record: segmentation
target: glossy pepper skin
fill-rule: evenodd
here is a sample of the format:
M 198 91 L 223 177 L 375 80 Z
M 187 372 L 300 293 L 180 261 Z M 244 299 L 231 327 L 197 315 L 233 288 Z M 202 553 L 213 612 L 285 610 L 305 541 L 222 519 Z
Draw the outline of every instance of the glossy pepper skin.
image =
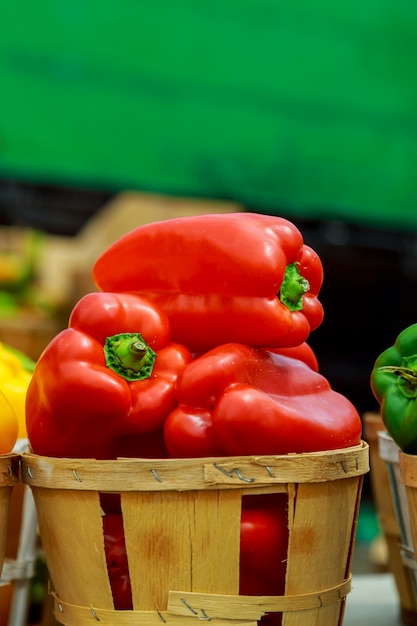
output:
M 319 366 L 317 357 L 314 351 L 308 343 L 304 342 L 298 346 L 291 347 L 285 348 L 267 348 L 267 351 L 273 352 L 279 354 L 300 360 L 309 366 L 313 370 L 317 372 L 319 371 Z
M 133 607 L 127 555 L 125 543 L 123 524 L 123 519 L 121 513 L 107 514 L 102 517 L 104 545 L 108 575 L 113 597 L 114 607 L 117 610 L 131 610 Z
M 91 293 L 83 297 L 75 306 L 70 316 L 69 327 L 54 337 L 39 358 L 26 396 L 26 421 L 31 448 L 35 453 L 49 456 L 109 459 L 121 456 L 164 456 L 163 431 L 164 420 L 176 405 L 175 386 L 179 374 L 192 357 L 189 351 L 181 345 L 170 342 L 169 323 L 164 313 L 151 303 L 135 295 L 106 293 Z
M 18 437 L 19 425 L 18 419 L 12 406 L 2 391 L 0 389 L 0 454 L 6 454 L 12 451 L 16 443 Z
M 304 243 L 301 233 L 291 222 L 280 217 L 249 213 L 225 214 L 186 217 L 147 224 L 129 232 L 109 247 L 97 260 L 93 269 L 94 281 L 100 290 L 138 293 L 158 304 L 167 314 L 171 322 L 172 339 L 186 345 L 194 352 L 202 352 L 227 342 L 237 342 L 255 346 L 285 347 L 299 345 L 307 339 L 310 332 L 318 327 L 323 319 L 323 308 L 318 298 L 323 279 L 323 268 L 318 255 Z
M 298 359 L 239 344 L 226 344 L 212 350 L 187 365 L 177 382 L 178 406 L 165 421 L 165 440 L 170 456 L 181 457 L 228 455 L 269 455 L 310 452 L 342 448 L 355 445 L 360 442 L 362 426 L 358 412 L 348 399 L 332 389 L 326 378 Z
M 413 324 L 405 329 L 397 336 L 394 345 L 383 351 L 375 361 L 371 374 L 371 388 L 375 397 L 380 405 L 380 413 L 388 432 L 400 448 L 408 454 L 417 454 L 417 324 Z

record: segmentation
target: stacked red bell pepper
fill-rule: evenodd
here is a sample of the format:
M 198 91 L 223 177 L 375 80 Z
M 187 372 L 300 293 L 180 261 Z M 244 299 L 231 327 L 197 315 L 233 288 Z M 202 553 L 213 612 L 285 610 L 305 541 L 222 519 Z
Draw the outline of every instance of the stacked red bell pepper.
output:
M 29 440 L 34 452 L 47 456 L 110 459 L 122 456 L 166 456 L 163 429 L 166 417 L 176 406 L 176 382 L 179 374 L 192 359 L 190 351 L 184 346 L 170 341 L 169 323 L 165 314 L 151 303 L 136 295 L 97 292 L 86 295 L 76 304 L 70 316 L 68 328 L 54 337 L 38 360 L 26 398 L 26 417 Z
M 178 405 L 168 416 L 165 423 L 165 441 L 170 455 L 176 457 L 242 455 L 267 455 L 308 452 L 347 447 L 358 443 L 361 429 L 356 410 L 344 396 L 332 390 L 326 378 L 298 359 L 240 344 L 225 344 L 210 351 L 187 365 L 177 381 L 177 393 Z
M 319 371 L 317 359 L 306 341 L 323 320 L 323 308 L 318 298 L 323 279 L 323 269 L 318 255 L 304 243 L 301 233 L 289 220 L 247 212 L 173 219 L 138 227 L 114 243 L 98 259 L 92 272 L 99 292 L 87 295 L 76 304 L 70 317 L 68 328 L 55 337 L 39 358 L 27 396 L 27 429 L 33 451 L 44 455 L 107 458 L 122 456 L 180 457 L 299 453 L 346 447 L 360 443 L 361 419 L 349 400 L 332 389 Z M 242 506 L 240 592 L 244 594 L 278 595 L 283 593 L 288 530 L 285 498 L 247 497 Z M 105 543 L 116 608 L 131 607 L 121 519 L 111 505 L 105 519 Z M 270 616 L 271 621 L 279 624 L 280 616 Z
M 300 232 L 290 221 L 277 217 L 248 213 L 233 213 L 182 218 L 144 225 L 130 232 L 117 241 L 98 258 L 93 271 L 96 284 L 102 291 L 135 292 L 155 302 L 168 314 L 173 340 L 186 345 L 194 352 L 201 352 L 224 343 L 237 342 L 263 347 L 299 346 L 323 320 L 323 308 L 317 297 L 323 281 L 322 264 L 317 254 L 304 243 Z

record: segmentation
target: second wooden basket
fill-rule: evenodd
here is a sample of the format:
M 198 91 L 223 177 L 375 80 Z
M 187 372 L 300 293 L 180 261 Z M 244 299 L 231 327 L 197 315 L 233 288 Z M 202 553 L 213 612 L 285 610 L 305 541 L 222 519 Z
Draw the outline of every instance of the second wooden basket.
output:
M 370 446 L 370 476 L 373 494 L 381 527 L 387 543 L 388 555 L 388 568 L 393 575 L 398 593 L 399 599 L 400 618 L 402 623 L 410 626 L 417 624 L 417 575 L 416 564 L 412 549 L 411 533 L 405 488 L 401 481 L 399 461 L 399 448 L 387 432 L 383 421 L 379 413 L 365 413 L 363 417 L 364 427 L 364 435 Z
M 410 455 L 398 450 L 399 473 L 401 486 L 404 491 L 405 503 L 407 514 L 407 526 L 409 530 L 409 539 L 410 551 L 412 555 L 412 560 L 411 565 L 413 569 L 416 592 L 417 595 L 417 564 L 416 560 L 417 548 L 417 455 Z
M 369 470 L 369 448 L 365 442 L 352 448 L 319 453 L 263 457 L 238 457 L 171 460 L 125 459 L 110 461 L 56 459 L 27 454 L 22 455 L 22 480 L 32 488 L 37 509 L 40 533 L 53 586 L 56 619 L 66 626 L 102 625 L 158 625 L 189 626 L 197 620 L 210 621 L 217 626 L 255 626 L 265 612 L 282 612 L 282 626 L 338 626 L 342 624 L 346 597 L 350 589 L 350 569 L 363 477 Z M 260 493 L 287 493 L 289 536 L 285 596 L 239 596 L 240 515 L 243 496 Z M 104 553 L 100 496 L 102 492 L 120 493 L 134 610 L 115 611 Z

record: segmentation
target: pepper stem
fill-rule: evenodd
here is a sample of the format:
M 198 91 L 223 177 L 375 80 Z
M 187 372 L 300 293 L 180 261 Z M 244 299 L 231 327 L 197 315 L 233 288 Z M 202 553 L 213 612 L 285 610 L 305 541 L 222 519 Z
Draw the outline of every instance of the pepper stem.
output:
M 413 398 L 417 397 L 417 372 L 415 369 L 405 366 L 382 366 L 378 368 L 378 372 L 382 372 L 393 374 L 394 376 L 398 376 L 398 383 L 404 396 L 409 398 Z
M 300 275 L 296 262 L 288 265 L 286 268 L 284 278 L 279 293 L 279 297 L 282 303 L 291 311 L 295 311 L 302 310 L 303 306 L 303 296 L 310 288 L 309 281 Z
M 144 340 L 139 333 L 121 333 L 106 338 L 104 350 L 106 365 L 115 372 L 129 381 L 142 380 L 150 377 L 155 363 L 156 354 Z

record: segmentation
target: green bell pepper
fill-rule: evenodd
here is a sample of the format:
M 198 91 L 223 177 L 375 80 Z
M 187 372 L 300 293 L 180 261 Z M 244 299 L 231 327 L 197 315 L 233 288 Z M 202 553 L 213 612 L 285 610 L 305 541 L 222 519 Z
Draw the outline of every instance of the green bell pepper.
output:
M 371 389 L 380 406 L 380 413 L 389 434 L 401 449 L 408 454 L 417 454 L 417 324 L 413 324 L 399 334 L 393 346 L 385 350 L 376 360 L 371 375 Z

